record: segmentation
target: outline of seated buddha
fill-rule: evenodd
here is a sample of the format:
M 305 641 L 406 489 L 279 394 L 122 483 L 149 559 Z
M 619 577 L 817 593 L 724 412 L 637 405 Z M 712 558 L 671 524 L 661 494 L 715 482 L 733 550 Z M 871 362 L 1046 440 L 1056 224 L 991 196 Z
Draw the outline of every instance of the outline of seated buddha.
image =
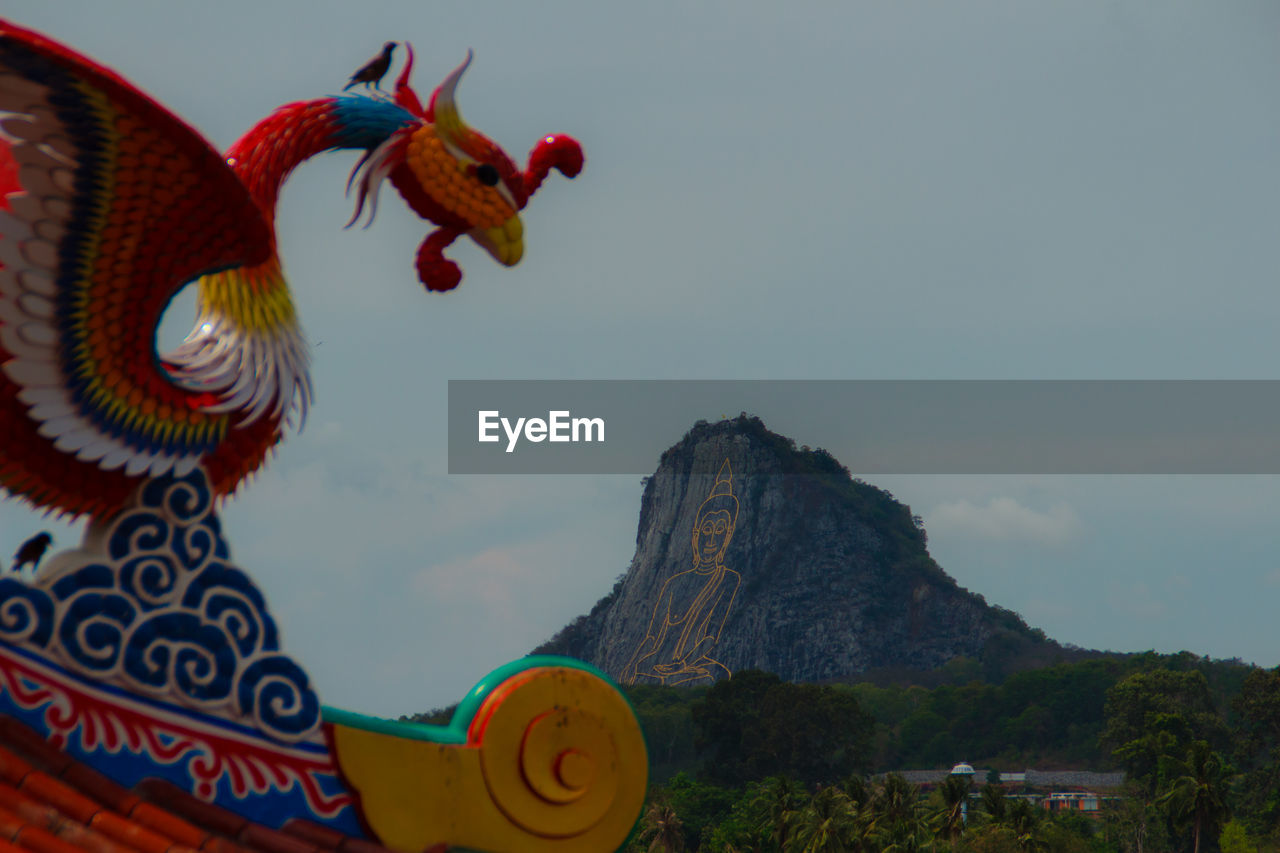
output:
M 702 682 L 708 684 L 733 674 L 725 665 L 711 657 L 741 582 L 740 574 L 724 565 L 724 555 L 735 531 L 739 505 L 732 489 L 732 469 L 726 457 L 707 498 L 698 509 L 692 533 L 692 569 L 675 574 L 664 583 L 644 638 L 624 670 L 622 680 L 627 683 L 650 680 L 669 685 Z

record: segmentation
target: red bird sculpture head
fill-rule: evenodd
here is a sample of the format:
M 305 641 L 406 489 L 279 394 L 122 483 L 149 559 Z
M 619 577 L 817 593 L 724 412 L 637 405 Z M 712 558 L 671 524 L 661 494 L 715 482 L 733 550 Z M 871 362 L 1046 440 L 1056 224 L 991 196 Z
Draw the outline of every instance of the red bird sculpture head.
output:
M 502 265 L 513 266 L 523 257 L 523 226 L 518 214 L 553 167 L 571 179 L 581 171 L 584 161 L 580 145 L 568 135 L 546 135 L 533 149 L 523 173 L 497 144 L 465 123 L 456 102 L 457 85 L 472 59 L 472 52 L 435 90 L 425 110 L 408 82 L 414 59 L 411 45 L 406 44 L 408 59 L 395 86 L 395 103 L 422 119 L 422 123 L 399 130 L 361 161 L 352 175 L 352 183 L 359 179 L 359 200 L 352 222 L 357 220 L 368 202 L 372 221 L 380 181 L 388 178 L 415 212 L 440 227 L 424 240 L 417 255 L 418 278 L 433 292 L 454 289 L 463 275 L 457 265 L 443 256 L 443 250 L 465 233 Z

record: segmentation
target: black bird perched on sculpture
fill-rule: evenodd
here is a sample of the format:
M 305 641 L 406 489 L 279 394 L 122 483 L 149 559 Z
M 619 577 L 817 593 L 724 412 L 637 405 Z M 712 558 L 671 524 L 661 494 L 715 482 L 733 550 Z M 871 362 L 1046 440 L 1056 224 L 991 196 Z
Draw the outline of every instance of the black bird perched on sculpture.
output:
M 42 532 L 25 541 L 15 554 L 15 561 L 12 568 L 13 571 L 18 571 L 30 562 L 33 572 L 53 540 L 49 532 Z
M 392 59 L 392 54 L 397 44 L 396 42 L 386 42 L 380 54 L 359 69 L 352 75 L 348 84 L 344 87 L 344 91 L 358 84 L 362 84 L 376 88 L 389 69 Z

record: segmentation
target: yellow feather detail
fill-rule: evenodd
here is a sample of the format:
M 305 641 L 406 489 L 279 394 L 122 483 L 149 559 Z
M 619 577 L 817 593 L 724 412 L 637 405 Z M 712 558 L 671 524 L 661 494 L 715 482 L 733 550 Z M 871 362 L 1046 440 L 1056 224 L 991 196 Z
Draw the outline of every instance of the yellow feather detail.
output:
M 94 176 L 99 183 L 91 198 L 91 226 L 86 230 L 87 238 L 80 255 L 77 273 L 82 285 L 76 294 L 76 304 L 87 307 L 88 301 L 87 283 L 95 275 L 94 261 L 102 251 L 101 234 L 111 211 L 112 202 L 116 195 L 115 170 L 118 154 L 117 137 L 114 126 L 117 113 L 102 93 L 84 82 L 78 82 L 77 87 L 94 112 L 102 131 L 99 136 L 101 144 L 95 153 L 105 164 Z
M 228 271 L 202 278 L 199 283 L 201 306 L 221 315 L 242 330 L 269 333 L 278 329 L 291 327 L 296 324 L 296 311 L 277 259 L 273 259 L 260 267 Z
M 139 424 L 139 420 L 141 416 L 138 410 L 129 406 L 126 401 L 123 405 L 123 413 L 121 417 L 121 429 L 128 431 L 134 431 Z
M 173 423 L 157 419 L 153 422 L 152 433 L 157 443 L 163 445 L 169 443 L 173 435 Z
M 124 421 L 129 410 L 125 402 L 117 396 L 113 395 L 106 406 L 109 417 L 112 422 L 120 423 Z

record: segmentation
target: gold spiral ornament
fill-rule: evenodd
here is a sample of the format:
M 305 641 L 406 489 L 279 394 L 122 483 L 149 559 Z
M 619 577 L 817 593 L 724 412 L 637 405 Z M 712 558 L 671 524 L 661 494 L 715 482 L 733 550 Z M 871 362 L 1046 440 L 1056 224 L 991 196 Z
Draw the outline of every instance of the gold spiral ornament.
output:
M 588 671 L 555 666 L 527 669 L 499 685 L 487 698 L 473 719 L 469 740 L 479 745 L 481 771 L 493 802 L 510 820 L 535 837 L 559 840 L 556 850 L 613 851 L 626 840 L 643 804 L 647 780 L 647 756 L 643 736 L 632 710 L 617 688 Z

